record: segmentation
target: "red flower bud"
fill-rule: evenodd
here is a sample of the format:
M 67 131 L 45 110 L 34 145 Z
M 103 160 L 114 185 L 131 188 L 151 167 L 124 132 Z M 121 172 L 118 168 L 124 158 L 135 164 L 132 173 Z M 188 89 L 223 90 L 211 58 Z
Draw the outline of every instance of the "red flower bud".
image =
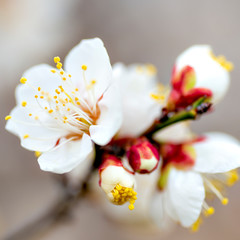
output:
M 135 172 L 142 173 L 150 173 L 157 168 L 158 163 L 160 159 L 160 157 L 158 151 L 149 141 L 145 140 L 144 140 L 139 143 L 131 146 L 127 153 L 127 158 L 128 156 L 129 163 Z

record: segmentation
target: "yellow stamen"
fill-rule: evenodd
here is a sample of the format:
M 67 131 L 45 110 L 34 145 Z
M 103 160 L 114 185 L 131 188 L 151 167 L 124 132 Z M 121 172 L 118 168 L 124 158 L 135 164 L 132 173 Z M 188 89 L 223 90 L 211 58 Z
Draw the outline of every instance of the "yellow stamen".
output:
M 56 73 L 56 70 L 54 69 L 51 70 L 52 73 Z
M 54 62 L 56 63 L 60 62 L 60 57 L 56 56 L 55 58 L 54 56 Z
M 229 201 L 228 198 L 223 198 L 221 202 L 223 205 L 227 205 Z
M 148 74 L 151 75 L 156 75 L 157 71 L 157 70 L 155 66 L 151 64 L 147 64 L 146 66 Z
M 206 217 L 214 214 L 215 213 L 215 209 L 212 207 L 210 207 L 206 210 L 205 210 L 204 214 Z
M 223 55 L 217 56 L 216 56 L 211 52 L 210 51 L 210 55 L 213 59 L 214 60 L 220 64 L 223 68 L 230 72 L 231 71 L 232 71 L 234 67 L 233 63 L 230 62 L 226 60 L 226 59 Z
M 82 65 L 82 70 L 86 71 L 87 70 L 87 66 L 86 65 Z
M 20 80 L 21 83 L 24 84 L 28 81 L 27 80 L 26 78 L 22 77 Z
M 27 102 L 26 101 L 22 101 L 22 106 L 25 107 L 27 106 Z
M 194 232 L 197 232 L 198 231 L 200 226 L 202 223 L 202 219 L 199 217 L 195 223 L 191 226 L 191 230 Z
M 135 209 L 133 204 L 135 203 L 137 193 L 131 188 L 121 186 L 120 184 L 117 184 L 113 190 L 112 193 L 114 199 L 113 200 L 114 204 L 121 205 L 127 202 L 128 201 L 130 203 L 129 208 L 131 210 Z
M 42 154 L 41 153 L 40 151 L 35 151 L 35 156 L 38 157 Z
M 7 115 L 5 118 L 6 121 L 12 118 L 10 115 Z
M 56 65 L 57 69 L 61 69 L 62 67 L 62 63 L 58 62 Z
M 23 137 L 24 139 L 29 138 L 29 135 L 27 134 L 26 133 Z

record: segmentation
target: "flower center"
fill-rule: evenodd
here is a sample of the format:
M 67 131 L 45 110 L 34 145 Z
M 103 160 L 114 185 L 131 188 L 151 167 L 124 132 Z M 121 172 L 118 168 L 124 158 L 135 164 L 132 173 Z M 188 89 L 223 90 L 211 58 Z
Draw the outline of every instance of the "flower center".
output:
M 131 188 L 126 187 L 119 185 L 121 184 L 117 184 L 112 191 L 113 198 L 114 198 L 113 202 L 118 205 L 121 205 L 127 202 L 128 200 L 129 204 L 130 202 L 129 209 L 132 210 L 134 209 L 134 205 L 132 205 L 136 202 L 134 201 L 138 198 L 136 197 L 137 193 Z
M 41 87 L 35 87 L 30 85 L 27 81 L 27 79 L 23 78 L 19 81 L 23 84 L 28 84 L 36 93 L 35 98 L 38 105 L 43 111 L 53 118 L 57 125 L 69 131 L 70 132 L 69 136 L 74 137 L 81 137 L 85 133 L 89 134 L 89 127 L 94 124 L 95 124 L 100 115 L 100 111 L 98 105 L 98 101 L 95 97 L 94 86 L 97 80 L 92 80 L 88 82 L 85 76 L 85 71 L 87 70 L 87 66 L 85 65 L 80 66 L 83 72 L 83 82 L 86 90 L 80 93 L 79 89 L 73 84 L 71 79 L 71 75 L 66 73 L 62 68 L 62 64 L 59 57 L 55 57 L 54 60 L 57 69 L 52 69 L 51 72 L 60 76 L 62 80 L 62 85 L 60 85 L 55 90 L 54 88 L 55 94 L 51 94 L 41 89 Z M 40 121 L 38 115 L 33 113 L 29 113 L 29 117 L 33 117 L 35 120 Z M 27 101 L 23 101 L 22 104 L 23 107 L 27 107 L 28 105 Z

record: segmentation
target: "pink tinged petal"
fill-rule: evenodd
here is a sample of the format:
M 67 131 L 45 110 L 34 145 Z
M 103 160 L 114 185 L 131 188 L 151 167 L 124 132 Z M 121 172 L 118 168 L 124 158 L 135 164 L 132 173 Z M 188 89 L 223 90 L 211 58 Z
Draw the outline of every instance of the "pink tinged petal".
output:
M 202 206 L 205 196 L 205 192 L 202 178 L 199 174 L 194 172 L 188 171 L 180 171 L 173 168 L 169 175 L 168 184 L 164 194 L 164 205 L 169 216 L 176 221 L 181 223 L 182 226 L 186 227 L 190 227 L 198 218 L 201 212 Z
M 148 74 L 146 65 L 134 65 L 126 66 L 120 63 L 118 63 L 113 66 L 113 74 L 114 78 L 117 83 L 122 97 L 123 113 L 123 123 L 119 132 L 119 136 L 123 137 L 128 136 L 138 136 L 150 127 L 155 120 L 160 117 L 161 111 L 161 105 L 150 97 L 150 95 L 157 86 L 157 79 L 155 74 Z M 143 70 L 139 71 L 139 68 Z
M 30 117 L 29 117 L 27 109 L 19 106 L 16 106 L 10 114 L 13 117 L 7 121 L 6 128 L 7 130 L 16 135 L 21 139 L 21 146 L 29 150 L 38 151 L 42 152 L 43 151 L 47 151 L 53 147 L 54 147 L 58 139 L 66 134 L 64 130 L 56 128 L 51 123 L 51 119 L 47 119 L 50 121 L 41 122 L 41 120 L 37 121 Z M 42 119 L 46 117 L 39 114 L 39 118 Z
M 222 133 L 208 133 L 203 141 L 195 143 L 194 146 L 197 156 L 195 165 L 193 169 L 196 171 L 206 173 L 217 173 L 226 172 L 236 168 L 240 167 L 240 145 L 238 140 L 226 134 Z
M 84 72 L 86 81 L 89 83 L 93 80 L 97 81 L 94 87 L 96 99 L 100 98 L 103 93 L 108 87 L 112 80 L 112 70 L 110 62 L 109 57 L 103 43 L 98 37 L 94 39 L 84 40 L 82 41 L 70 51 L 65 60 L 65 69 L 68 73 L 72 75 L 72 81 L 80 90 L 84 92 L 86 87 L 84 82 L 83 75 L 83 71 L 82 66 L 84 65 L 88 68 Z
M 89 136 L 85 134 L 84 134 L 81 140 L 71 141 L 67 141 L 67 139 L 62 139 L 59 144 L 60 145 L 56 147 L 49 151 L 44 153 L 38 158 L 38 162 L 42 170 L 56 173 L 60 174 L 64 173 L 69 172 L 72 170 L 85 160 L 87 160 L 90 155 L 91 157 L 91 155 L 93 151 L 93 145 L 91 140 Z
M 224 68 L 216 61 L 215 61 L 211 55 L 211 50 L 210 46 L 204 45 L 196 45 L 189 48 L 185 51 L 177 58 L 176 63 L 176 71 L 180 71 L 183 67 L 188 65 L 194 68 L 196 75 L 196 83 L 195 87 L 201 87 L 209 89 L 213 92 L 213 98 L 212 100 L 214 104 L 220 101 L 226 93 L 230 83 L 230 79 L 228 71 Z
M 117 88 L 115 84 L 112 84 L 106 91 L 103 96 L 101 100 L 99 101 L 98 105 L 100 109 L 100 117 L 97 121 L 97 125 L 92 125 L 89 129 L 91 138 L 96 144 L 101 145 L 106 145 L 113 137 L 116 134 L 120 127 L 122 122 L 122 116 L 121 105 L 120 96 Z
M 52 73 L 51 70 L 54 68 L 50 66 L 45 64 L 41 64 L 33 67 L 27 70 L 23 75 L 23 77 L 27 79 L 27 83 L 25 84 L 20 84 L 16 89 L 16 96 L 17 104 L 21 105 L 22 101 L 26 101 L 27 102 L 27 106 L 33 105 L 32 109 L 33 108 L 37 110 L 41 110 L 40 106 L 38 105 L 36 101 L 35 96 L 36 95 L 40 96 L 42 91 L 47 92 L 52 95 L 52 96 L 56 94 L 54 89 L 57 89 L 59 85 L 62 85 L 61 77 L 56 73 Z M 38 98 L 38 100 L 41 104 L 43 106 L 48 106 L 48 105 L 44 99 L 43 100 Z M 42 90 L 38 91 L 38 87 L 42 88 L 40 89 Z M 28 85 L 29 82 L 31 86 Z

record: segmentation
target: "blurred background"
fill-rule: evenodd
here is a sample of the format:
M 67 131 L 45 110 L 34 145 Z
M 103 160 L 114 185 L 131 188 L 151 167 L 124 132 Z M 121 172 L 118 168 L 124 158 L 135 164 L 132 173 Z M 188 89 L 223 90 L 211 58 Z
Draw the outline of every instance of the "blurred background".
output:
M 46 209 L 58 197 L 58 192 L 50 174 L 40 171 L 38 164 L 33 154 L 19 147 L 19 139 L 4 130 L 5 123 L 4 118 L 15 105 L 14 90 L 23 72 L 31 66 L 41 63 L 53 64 L 53 57 L 57 55 L 63 58 L 71 48 L 84 38 L 100 37 L 104 42 L 109 54 L 112 63 L 122 61 L 128 64 L 135 62 L 144 63 L 152 63 L 157 66 L 159 79 L 165 84 L 169 82 L 171 71 L 175 58 L 188 47 L 194 44 L 211 44 L 216 55 L 223 54 L 234 63 L 235 68 L 231 75 L 232 79 L 231 87 L 224 101 L 217 105 L 214 113 L 203 117 L 200 121 L 194 122 L 194 130 L 199 133 L 207 131 L 221 131 L 231 134 L 240 140 L 240 119 L 239 106 L 240 96 L 239 92 L 240 86 L 240 33 L 239 29 L 240 16 L 239 12 L 240 4 L 239 0 L 203 0 L 199 1 L 181 0 L 177 1 L 149 0 L 45 0 L 38 1 L 31 0 L 0 0 L 0 101 L 1 105 L 0 118 L 0 153 L 0 236 L 33 218 Z M 164 240 L 213 239 L 223 240 L 227 239 L 240 240 L 239 218 L 240 214 L 240 183 L 228 190 L 229 205 L 225 207 L 216 202 L 216 213 L 204 222 L 198 233 L 192 234 L 187 230 L 177 227 L 167 234 L 156 231 L 150 231 L 138 230 L 122 226 L 105 217 L 101 208 L 87 201 L 82 202 L 74 213 L 74 218 L 68 222 L 58 226 L 41 238 L 47 240 L 74 239 L 111 239 L 118 240 L 122 239 L 139 240 L 148 238 L 150 240 L 160 239 Z

